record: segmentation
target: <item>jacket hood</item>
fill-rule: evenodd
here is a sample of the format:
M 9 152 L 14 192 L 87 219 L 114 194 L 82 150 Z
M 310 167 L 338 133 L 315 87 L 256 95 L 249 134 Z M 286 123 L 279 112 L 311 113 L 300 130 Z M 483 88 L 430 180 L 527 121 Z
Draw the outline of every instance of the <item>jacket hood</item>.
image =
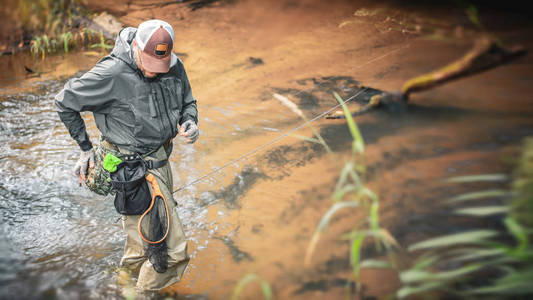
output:
M 132 42 L 135 36 L 137 28 L 131 27 L 126 27 L 121 30 L 117 36 L 114 47 L 111 53 L 111 55 L 118 58 L 126 63 L 134 69 L 138 69 L 134 59 L 133 54 L 133 49 Z M 178 57 L 173 53 L 171 53 L 171 59 L 170 68 L 177 64 Z

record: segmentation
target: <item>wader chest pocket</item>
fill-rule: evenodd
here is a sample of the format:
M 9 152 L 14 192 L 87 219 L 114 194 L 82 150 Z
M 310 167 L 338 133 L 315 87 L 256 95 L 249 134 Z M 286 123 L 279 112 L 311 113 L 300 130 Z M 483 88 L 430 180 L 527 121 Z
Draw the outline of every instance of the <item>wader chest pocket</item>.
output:
M 115 172 L 110 173 L 111 183 L 116 193 L 114 201 L 114 205 L 118 213 L 125 215 L 140 215 L 148 209 L 151 199 L 151 195 L 145 179 L 146 171 L 146 167 L 141 159 L 135 159 L 133 160 L 126 160 L 119 164 Z

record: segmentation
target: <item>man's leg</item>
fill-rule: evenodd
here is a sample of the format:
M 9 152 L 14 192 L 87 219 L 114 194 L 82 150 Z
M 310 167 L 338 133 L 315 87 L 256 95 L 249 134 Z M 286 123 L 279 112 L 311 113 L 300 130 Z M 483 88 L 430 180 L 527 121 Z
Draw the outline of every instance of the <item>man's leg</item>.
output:
M 159 273 L 155 271 L 150 261 L 146 259 L 142 265 L 139 274 L 137 285 L 140 288 L 146 290 L 158 290 L 174 284 L 180 280 L 189 262 L 189 257 L 187 251 L 187 244 L 184 232 L 175 207 L 175 203 L 172 196 L 172 189 L 173 185 L 172 172 L 169 164 L 166 164 L 164 167 L 148 171 L 154 175 L 165 198 L 169 209 L 169 232 L 166 241 L 168 252 L 168 270 L 164 273 Z M 158 158 L 163 159 L 167 156 L 162 148 L 155 154 Z M 134 236 L 137 240 L 142 241 L 138 233 Z M 153 189 L 149 183 L 151 193 Z M 138 220 L 138 215 L 135 220 Z
M 142 239 L 141 239 L 137 229 L 137 223 L 140 217 L 141 216 L 122 216 L 123 229 L 127 236 L 126 241 L 124 248 L 124 254 L 120 262 L 120 265 L 129 269 L 134 272 L 137 272 L 141 266 L 147 259 Z

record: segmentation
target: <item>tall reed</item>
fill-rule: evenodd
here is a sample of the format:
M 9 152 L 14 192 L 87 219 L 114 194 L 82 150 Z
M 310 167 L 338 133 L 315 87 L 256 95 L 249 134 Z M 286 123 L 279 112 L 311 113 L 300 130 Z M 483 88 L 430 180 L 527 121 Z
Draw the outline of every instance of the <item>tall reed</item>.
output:
M 333 217 L 342 210 L 351 209 L 356 209 L 363 213 L 363 220 L 355 224 L 351 231 L 341 237 L 350 245 L 350 264 L 353 270 L 350 281 L 358 281 L 361 268 L 370 267 L 391 267 L 390 262 L 366 259 L 361 256 L 364 243 L 367 239 L 373 241 L 376 248 L 391 250 L 398 246 L 396 241 L 388 231 L 379 225 L 379 197 L 366 184 L 365 144 L 360 131 L 343 100 L 338 94 L 332 94 L 342 107 L 345 115 L 350 133 L 352 137 L 351 156 L 340 168 L 340 175 L 331 197 L 333 202 L 331 206 L 321 219 L 318 224 L 307 248 L 304 263 L 307 266 L 311 265 L 313 255 L 318 243 L 332 221 Z M 300 109 L 286 97 L 274 93 L 275 98 L 306 122 L 309 121 Z M 324 147 L 328 154 L 333 155 L 330 148 L 316 129 L 310 124 L 311 129 L 315 137 L 311 138 L 297 135 L 292 135 L 303 140 L 318 143 Z
M 459 233 L 434 237 L 409 246 L 408 250 L 417 253 L 419 257 L 411 267 L 401 272 L 400 277 L 403 287 L 396 293 L 399 298 L 423 294 L 434 291 L 451 296 L 473 299 L 509 299 L 526 298 L 533 295 L 533 221 L 533 138 L 527 138 L 524 142 L 522 153 L 508 189 L 489 189 L 471 192 L 454 197 L 446 202 L 452 206 L 453 214 L 473 218 L 486 220 L 485 224 L 494 224 L 491 228 L 481 227 L 473 227 Z M 479 182 L 499 182 L 503 184 L 511 178 L 504 174 L 485 174 L 452 178 L 446 181 L 456 184 Z M 501 199 L 497 205 L 493 203 L 495 198 Z M 485 203 L 491 201 L 490 205 Z

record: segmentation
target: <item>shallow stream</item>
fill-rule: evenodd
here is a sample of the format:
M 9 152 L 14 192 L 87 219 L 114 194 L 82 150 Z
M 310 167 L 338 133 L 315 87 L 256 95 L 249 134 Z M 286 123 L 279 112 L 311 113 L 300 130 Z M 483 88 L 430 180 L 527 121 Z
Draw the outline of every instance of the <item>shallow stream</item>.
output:
M 105 299 L 122 298 L 115 272 L 123 250 L 124 236 L 110 197 L 95 196 L 79 185 L 71 172 L 79 152 L 54 110 L 53 97 L 75 71 L 90 67 L 91 62 L 77 63 L 79 53 L 58 60 L 70 70 L 69 76 L 52 74 L 30 79 L 22 72 L 1 81 L 0 108 L 0 299 Z M 347 247 L 335 237 L 355 224 L 353 215 L 341 215 L 331 230 L 331 236 L 319 244 L 312 269 L 303 268 L 303 256 L 316 224 L 331 203 L 329 199 L 339 172 L 321 146 L 292 137 L 288 137 L 176 193 L 179 214 L 190 244 L 191 263 L 183 282 L 173 291 L 202 298 L 223 299 L 230 295 L 236 282 L 249 272 L 258 273 L 271 283 L 281 299 L 337 297 L 342 295 L 348 271 Z M 446 177 L 476 173 L 506 172 L 511 168 L 500 159 L 510 156 L 523 137 L 533 134 L 532 106 L 521 109 L 494 103 L 505 97 L 497 86 L 483 85 L 483 77 L 471 83 L 473 89 L 456 92 L 453 97 L 462 97 L 457 103 L 446 101 L 451 89 L 421 95 L 405 112 L 381 111 L 356 119 L 366 142 L 369 183 L 380 195 L 383 224 L 406 246 L 421 234 L 461 230 L 448 224 L 449 208 L 440 206 L 438 202 L 465 189 L 459 186 L 444 186 L 438 181 Z M 289 78 L 284 85 L 263 87 L 262 91 L 249 97 L 218 102 L 214 99 L 199 103 L 201 135 L 197 145 L 185 145 L 177 138 L 172 159 L 175 189 L 276 138 L 282 133 L 303 123 L 300 119 L 273 99 L 272 93 L 290 95 L 309 119 L 336 104 L 331 94 L 334 90 L 345 97 L 364 91 L 356 100 L 365 102 L 379 90 L 363 88 L 355 77 L 343 75 Z M 349 155 L 351 137 L 344 121 L 321 119 L 314 124 L 341 162 Z M 496 97 L 487 99 L 487 105 L 472 106 L 466 101 L 488 86 Z M 515 99 L 523 99 L 531 77 L 515 81 Z M 380 276 L 369 274 L 369 294 L 379 294 Z M 84 114 L 93 143 L 98 140 L 98 132 L 90 115 Z M 25 59 L 1 57 L 19 69 Z M 297 134 L 311 136 L 310 130 L 305 128 Z

